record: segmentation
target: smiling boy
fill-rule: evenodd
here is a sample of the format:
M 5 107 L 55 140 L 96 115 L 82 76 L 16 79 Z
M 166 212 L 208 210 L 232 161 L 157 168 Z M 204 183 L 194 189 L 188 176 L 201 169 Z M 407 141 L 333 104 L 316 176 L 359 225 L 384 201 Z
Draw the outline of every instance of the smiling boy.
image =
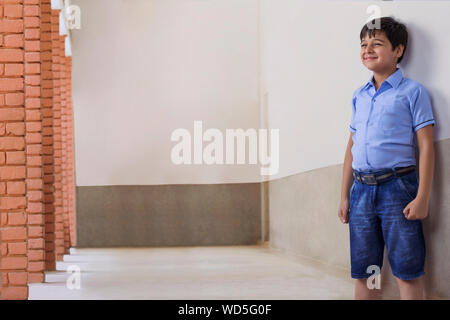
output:
M 382 17 L 378 28 L 370 28 L 369 23 L 364 25 L 360 33 L 361 47 L 360 57 L 364 66 L 373 72 L 371 79 L 364 85 L 354 92 L 349 139 L 345 155 L 341 193 L 341 201 L 338 213 L 341 222 L 349 224 L 350 237 L 351 275 L 356 280 L 355 291 L 355 299 L 371 299 L 380 298 L 380 290 L 370 290 L 367 285 L 370 266 L 382 267 L 384 246 L 386 246 L 390 267 L 399 287 L 401 299 L 423 299 L 423 281 L 425 258 L 425 243 L 421 220 L 427 217 L 430 192 L 434 168 L 433 128 L 435 124 L 428 92 L 420 83 L 404 77 L 401 69 L 396 66 L 403 58 L 407 45 L 408 34 L 405 26 L 390 17 Z M 419 171 L 416 167 L 415 146 L 419 149 Z M 371 20 L 372 26 L 377 21 Z

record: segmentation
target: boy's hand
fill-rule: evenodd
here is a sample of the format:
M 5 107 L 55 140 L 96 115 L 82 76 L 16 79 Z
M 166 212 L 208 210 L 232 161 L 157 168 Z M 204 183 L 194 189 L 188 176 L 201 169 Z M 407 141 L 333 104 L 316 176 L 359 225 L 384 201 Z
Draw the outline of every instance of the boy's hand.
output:
M 407 205 L 403 211 L 404 214 L 406 219 L 411 220 L 424 219 L 427 217 L 428 213 L 428 200 L 423 198 L 416 197 L 416 198 Z
M 340 206 L 338 212 L 338 216 L 342 223 L 346 224 L 347 222 L 348 224 L 349 205 L 349 201 L 348 198 L 342 198 L 341 201 Z

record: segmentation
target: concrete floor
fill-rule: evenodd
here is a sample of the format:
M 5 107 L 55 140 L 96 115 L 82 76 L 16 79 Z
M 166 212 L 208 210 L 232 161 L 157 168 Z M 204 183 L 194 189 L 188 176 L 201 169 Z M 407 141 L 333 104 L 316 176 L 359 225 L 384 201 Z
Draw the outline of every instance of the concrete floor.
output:
M 57 262 L 57 272 L 46 272 L 46 283 L 29 284 L 29 299 L 143 299 L 266 299 L 353 299 L 353 283 L 347 270 L 338 270 L 307 259 L 290 256 L 263 246 L 218 246 L 216 247 L 171 247 L 149 248 L 89 248 L 71 249 L 71 254 L 64 256 L 64 261 Z M 67 289 L 66 284 L 69 274 L 65 271 L 74 264 L 80 268 L 80 289 Z

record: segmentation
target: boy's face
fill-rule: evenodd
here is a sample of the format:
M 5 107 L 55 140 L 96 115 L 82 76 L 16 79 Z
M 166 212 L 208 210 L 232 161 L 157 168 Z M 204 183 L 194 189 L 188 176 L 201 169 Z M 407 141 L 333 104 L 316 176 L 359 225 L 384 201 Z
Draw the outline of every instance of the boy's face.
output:
M 396 67 L 398 58 L 400 58 L 402 54 L 404 49 L 403 45 L 399 45 L 395 50 L 392 50 L 392 46 L 389 40 L 386 36 L 383 31 L 377 30 L 375 36 L 370 39 L 368 33 L 366 35 L 361 41 L 361 48 L 360 55 L 362 63 L 370 70 L 374 72 L 378 72 L 382 73 L 393 69 Z

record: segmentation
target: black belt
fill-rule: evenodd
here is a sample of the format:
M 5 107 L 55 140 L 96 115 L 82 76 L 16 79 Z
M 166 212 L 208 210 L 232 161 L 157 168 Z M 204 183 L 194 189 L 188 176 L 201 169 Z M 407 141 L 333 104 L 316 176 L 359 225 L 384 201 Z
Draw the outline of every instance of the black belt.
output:
M 394 168 L 391 172 L 373 173 L 362 173 L 357 171 L 353 169 L 353 176 L 355 180 L 361 183 L 371 185 L 376 185 L 388 179 L 393 176 L 402 176 L 407 174 L 415 170 L 416 168 L 414 165 L 406 167 L 400 167 Z

